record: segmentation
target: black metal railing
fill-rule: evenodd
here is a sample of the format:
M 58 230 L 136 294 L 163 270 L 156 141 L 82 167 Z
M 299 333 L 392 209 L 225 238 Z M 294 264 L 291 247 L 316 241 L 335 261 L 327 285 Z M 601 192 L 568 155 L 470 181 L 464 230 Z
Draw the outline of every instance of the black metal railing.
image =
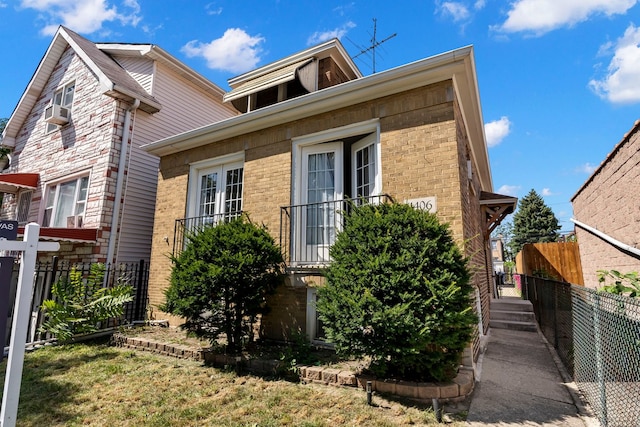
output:
M 234 219 L 242 215 L 242 211 L 232 211 L 234 212 L 194 217 L 184 218 L 175 220 L 173 250 L 173 255 L 176 256 L 180 254 L 188 242 L 189 236 L 198 233 L 205 227 Z
M 603 426 L 625 426 L 636 425 L 640 417 L 640 315 L 640 299 L 612 294 L 566 283 L 535 277 L 521 276 L 522 297 L 531 301 L 540 329 L 550 344 L 554 346 L 560 358 Z
M 51 291 L 52 285 L 62 279 L 68 279 L 72 270 L 80 272 L 83 277 L 87 277 L 91 269 L 92 263 L 71 263 L 63 261 L 59 261 L 57 257 L 53 257 L 51 262 L 40 262 L 35 265 L 31 311 L 32 315 L 27 332 L 27 344 L 51 338 L 48 334 L 41 333 L 39 329 L 44 321 L 44 317 L 40 308 L 44 300 L 53 298 Z M 148 302 L 149 263 L 142 260 L 138 262 L 134 263 L 109 264 L 105 266 L 104 286 L 112 286 L 119 283 L 128 284 L 133 287 L 133 300 L 125 305 L 122 319 L 110 319 L 100 327 L 107 328 L 145 320 Z M 11 303 L 15 300 L 18 279 L 19 263 L 15 261 L 11 283 Z M 11 310 L 5 337 L 6 341 L 3 345 L 8 345 L 11 331 L 11 323 L 13 312 Z
M 324 267 L 330 262 L 329 249 L 335 241 L 336 236 L 341 230 L 352 207 L 364 204 L 378 204 L 392 201 L 390 196 L 384 194 L 357 199 L 346 199 L 281 207 L 280 224 L 280 243 L 288 268 L 304 269 L 308 268 L 313 269 Z

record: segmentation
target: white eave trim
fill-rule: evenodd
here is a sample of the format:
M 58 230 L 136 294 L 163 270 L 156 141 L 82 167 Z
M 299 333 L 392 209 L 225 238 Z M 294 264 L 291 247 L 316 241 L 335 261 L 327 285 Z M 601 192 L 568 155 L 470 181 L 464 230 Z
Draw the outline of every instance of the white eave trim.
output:
M 475 160 L 483 164 L 486 171 L 480 176 L 483 189 L 492 190 L 492 185 L 486 148 L 480 153 L 474 153 L 479 147 L 486 147 L 482 117 L 479 100 L 471 45 L 462 48 L 338 85 L 221 121 L 177 135 L 145 145 L 143 149 L 157 156 L 165 156 L 272 126 L 277 123 L 284 123 L 296 120 L 405 91 L 425 86 L 460 76 L 456 90 L 465 92 L 459 95 L 459 99 L 470 102 L 463 112 L 471 121 L 479 123 L 477 127 L 468 129 L 470 141 L 474 154 L 483 157 Z
M 581 222 L 573 218 L 569 219 L 580 227 L 602 239 L 614 246 L 622 250 L 630 253 L 640 258 L 640 249 L 626 244 L 600 231 L 595 228 Z

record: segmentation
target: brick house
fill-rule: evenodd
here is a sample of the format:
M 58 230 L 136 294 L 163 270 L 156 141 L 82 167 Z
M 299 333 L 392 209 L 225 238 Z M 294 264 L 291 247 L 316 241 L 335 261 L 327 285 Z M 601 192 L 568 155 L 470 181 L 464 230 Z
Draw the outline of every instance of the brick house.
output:
M 148 44 L 94 43 L 61 26 L 57 32 L 11 116 L 2 135 L 2 146 L 12 149 L 10 166 L 0 174 L 0 191 L 4 193 L 0 214 L 3 219 L 18 220 L 20 227 L 29 222 L 41 223 L 41 238 L 61 241 L 61 250 L 55 255 L 72 262 L 123 262 L 149 260 L 159 159 L 140 149 L 141 145 L 239 114 L 233 107 L 222 102 L 223 91 L 157 46 Z M 42 254 L 44 260 L 51 254 Z
M 256 223 L 264 223 L 285 252 L 288 278 L 269 301 L 271 312 L 261 320 L 261 330 L 265 337 L 281 339 L 296 330 L 307 334 L 312 341 L 322 341 L 322 332 L 317 323 L 314 303 L 316 296 L 315 287 L 323 284 L 322 269 L 329 261 L 328 250 L 337 230 L 345 199 L 363 196 L 375 202 L 389 198 L 434 211 L 450 225 L 455 239 L 471 259 L 481 333 L 487 329 L 492 270 L 489 234 L 515 206 L 515 200 L 493 193 L 472 49 L 468 47 L 363 77 L 338 40 L 332 40 L 230 80 L 231 91 L 223 97 L 241 111 L 241 115 L 147 145 L 142 148 L 161 158 L 152 252 L 149 294 L 151 306 L 162 304 L 172 264 L 165 254 L 182 250 L 184 229 L 243 211 Z
M 597 270 L 617 270 L 623 273 L 635 271 L 640 273 L 640 195 L 637 190 L 640 179 L 640 119 L 634 125 L 580 188 L 571 199 L 573 208 L 576 231 L 585 286 L 594 288 L 598 287 Z

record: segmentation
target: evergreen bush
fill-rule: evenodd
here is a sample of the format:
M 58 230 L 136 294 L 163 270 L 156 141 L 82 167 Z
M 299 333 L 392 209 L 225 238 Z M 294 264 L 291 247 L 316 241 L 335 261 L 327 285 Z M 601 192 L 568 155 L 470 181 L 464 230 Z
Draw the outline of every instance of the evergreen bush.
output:
M 230 354 L 237 354 L 243 349 L 243 337 L 247 337 L 250 342 L 253 338 L 253 326 L 258 315 L 266 310 L 265 297 L 267 293 L 273 291 L 282 277 L 283 256 L 265 227 L 254 226 L 245 215 L 227 222 L 208 225 L 197 232 L 188 234 L 188 244 L 178 256 L 172 258 L 173 264 L 170 279 L 170 285 L 165 292 L 166 301 L 161 310 L 185 318 L 184 328 L 202 337 L 208 338 L 212 343 L 222 335 L 226 337 L 226 351 Z
M 327 285 L 318 290 L 317 310 L 329 340 L 334 343 L 339 355 L 371 358 L 370 370 L 377 376 L 426 381 L 443 381 L 455 377 L 462 352 L 469 342 L 477 318 L 472 310 L 470 276 L 465 259 L 451 237 L 447 224 L 441 224 L 435 215 L 403 204 L 353 206 L 345 217 L 345 224 L 330 251 L 332 262 L 326 271 Z

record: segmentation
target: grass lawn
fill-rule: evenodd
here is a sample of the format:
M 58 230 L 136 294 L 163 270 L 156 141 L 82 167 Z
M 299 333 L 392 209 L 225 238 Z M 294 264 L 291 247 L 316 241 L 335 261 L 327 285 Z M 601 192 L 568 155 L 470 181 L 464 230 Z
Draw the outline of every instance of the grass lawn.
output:
M 204 366 L 198 362 L 111 347 L 99 342 L 46 347 L 26 354 L 18 417 L 18 426 L 297 426 L 389 426 L 437 424 L 432 411 L 374 395 L 373 406 L 366 405 L 366 394 L 361 390 L 315 385 L 304 385 L 277 379 L 235 374 Z M 0 378 L 4 384 L 5 360 L 0 365 Z M 460 422 L 448 425 L 464 425 Z

